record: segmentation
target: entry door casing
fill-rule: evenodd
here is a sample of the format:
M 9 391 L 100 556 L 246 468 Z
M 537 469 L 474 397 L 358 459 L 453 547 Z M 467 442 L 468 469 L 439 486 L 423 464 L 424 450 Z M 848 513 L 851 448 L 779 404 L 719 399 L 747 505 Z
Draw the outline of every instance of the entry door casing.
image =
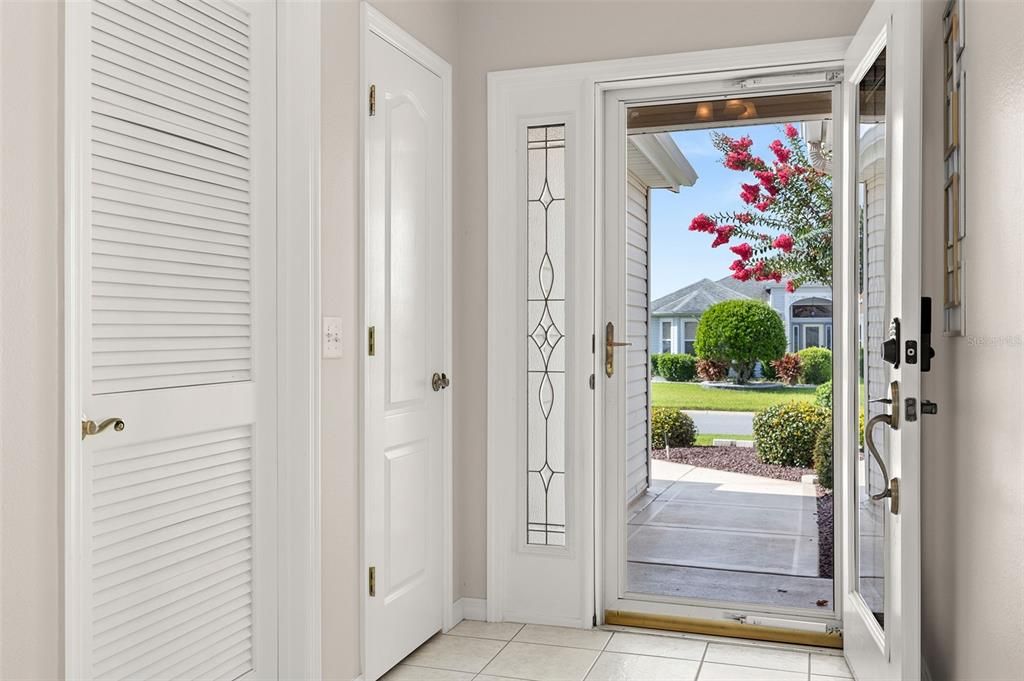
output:
M 442 628 L 448 591 L 445 587 L 445 447 L 450 389 L 442 384 L 432 387 L 432 374 L 450 374 L 446 361 L 447 315 L 445 273 L 447 266 L 445 227 L 445 97 L 443 77 L 376 33 L 369 32 L 365 43 L 366 77 L 375 94 L 365 120 L 365 321 L 373 330 L 373 343 L 364 347 L 364 563 L 363 601 L 365 610 L 364 677 L 373 681 Z
M 66 81 L 68 334 L 70 403 L 67 469 L 67 669 L 70 678 L 275 678 L 277 674 L 276 177 L 276 83 L 275 4 L 259 2 L 133 3 L 106 0 L 67 5 Z M 125 424 L 78 440 L 78 418 L 98 422 L 117 417 Z
M 921 401 L 919 362 L 906 360 L 905 340 L 920 341 L 921 247 L 922 43 L 921 4 L 918 0 L 884 2 L 880 0 L 873 4 L 847 50 L 844 72 L 843 149 L 843 249 L 848 259 L 840 285 L 846 333 L 835 339 L 844 345 L 841 384 L 846 390 L 838 442 L 845 489 L 842 522 L 844 652 L 855 675 L 863 679 L 920 679 L 920 429 L 921 421 L 908 419 L 907 400 Z M 890 406 L 864 405 L 866 419 L 880 410 L 901 412 L 899 430 L 877 425 L 873 434 L 887 460 L 889 477 L 899 479 L 899 509 L 894 515 L 890 500 L 870 501 L 858 489 L 858 473 L 869 469 L 869 453 L 859 448 L 857 337 L 859 304 L 858 271 L 860 217 L 859 198 L 873 187 L 860 188 L 862 155 L 868 153 L 869 137 L 861 127 L 859 86 L 884 50 L 884 157 L 879 161 L 884 173 L 879 191 L 883 191 L 885 254 L 878 265 L 885 298 L 878 301 L 883 329 L 894 316 L 901 319 L 900 367 L 892 368 L 880 361 L 879 334 L 870 328 L 866 330 L 865 368 L 880 367 L 878 393 L 869 385 L 869 398 L 887 396 L 886 383 L 899 381 L 900 399 Z M 867 533 L 858 531 L 858 521 L 883 527 L 879 547 L 884 553 L 882 626 L 862 593 L 860 563 L 868 554 L 859 543 Z M 864 326 L 872 324 L 869 295 L 875 287 L 869 269 L 865 269 Z M 866 202 L 864 238 L 872 237 L 872 202 Z M 870 268 L 876 259 L 865 255 L 865 268 Z

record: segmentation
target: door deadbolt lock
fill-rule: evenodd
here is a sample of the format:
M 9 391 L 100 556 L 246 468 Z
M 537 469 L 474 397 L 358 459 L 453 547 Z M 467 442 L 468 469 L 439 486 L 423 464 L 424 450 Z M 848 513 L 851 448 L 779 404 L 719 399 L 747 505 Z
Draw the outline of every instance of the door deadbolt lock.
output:
M 899 368 L 900 364 L 900 344 L 901 346 L 900 320 L 898 317 L 894 317 L 891 322 L 889 332 L 889 338 L 882 342 L 881 353 L 883 361 L 887 362 L 895 368 Z

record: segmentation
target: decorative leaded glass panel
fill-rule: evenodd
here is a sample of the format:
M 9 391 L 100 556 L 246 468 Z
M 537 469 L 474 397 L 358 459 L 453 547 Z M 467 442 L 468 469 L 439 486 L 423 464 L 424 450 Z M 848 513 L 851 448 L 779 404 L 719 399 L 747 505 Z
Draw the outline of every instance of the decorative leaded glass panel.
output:
M 566 546 L 565 413 L 565 340 L 566 318 L 565 283 L 565 125 L 553 125 L 527 128 L 527 316 L 527 465 L 527 543 L 533 545 Z

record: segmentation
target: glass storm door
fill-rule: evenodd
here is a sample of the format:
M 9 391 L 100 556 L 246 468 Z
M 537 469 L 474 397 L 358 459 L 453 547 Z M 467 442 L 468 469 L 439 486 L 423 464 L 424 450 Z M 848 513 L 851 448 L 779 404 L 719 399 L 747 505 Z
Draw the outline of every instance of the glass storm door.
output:
M 846 657 L 857 679 L 920 679 L 920 475 L 920 433 L 915 404 L 920 400 L 920 370 L 915 357 L 907 354 L 904 342 L 916 339 L 920 327 L 921 163 L 921 7 L 917 0 L 905 2 L 875 2 L 851 43 L 846 56 L 844 101 L 843 250 L 847 258 L 841 283 L 844 305 L 843 364 L 842 424 L 841 451 L 844 510 L 842 523 L 844 644 Z M 883 360 L 881 342 L 901 334 L 892 354 Z

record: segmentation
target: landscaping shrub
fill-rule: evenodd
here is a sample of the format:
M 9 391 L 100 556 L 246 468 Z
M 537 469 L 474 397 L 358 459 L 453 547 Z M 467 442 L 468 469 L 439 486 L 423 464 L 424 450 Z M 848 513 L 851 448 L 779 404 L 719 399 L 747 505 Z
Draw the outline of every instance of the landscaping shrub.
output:
M 822 384 L 832 379 L 832 352 L 826 348 L 816 347 L 802 349 L 799 354 L 803 367 L 802 382 L 817 385 Z
M 761 462 L 787 466 L 811 467 L 813 460 L 813 452 L 816 440 L 821 430 L 831 426 L 831 412 L 819 406 L 800 401 L 793 401 L 774 405 L 757 413 L 753 421 L 753 429 L 757 453 Z
M 663 354 L 659 356 L 658 365 L 660 375 L 670 381 L 678 382 L 691 381 L 696 377 L 696 358 L 691 355 L 685 354 Z
M 679 409 L 667 407 L 654 407 L 652 411 L 651 420 L 652 446 L 657 449 L 681 447 L 690 447 L 694 445 L 698 433 L 692 418 Z
M 831 379 L 819 385 L 815 392 L 815 400 L 818 405 L 831 410 L 833 403 L 833 394 L 832 390 L 833 384 Z
M 651 374 L 654 376 L 661 376 L 659 363 L 662 356 L 663 355 L 659 353 L 655 353 L 650 355 L 651 365 Z
M 762 377 L 766 380 L 772 381 L 776 381 L 778 377 L 777 373 L 771 362 L 762 362 Z
M 800 356 L 795 353 L 787 353 L 780 358 L 770 363 L 773 368 L 778 379 L 788 385 L 792 385 L 796 384 L 800 377 L 802 370 L 802 364 Z
M 757 361 L 770 362 L 784 355 L 787 344 L 785 330 L 780 316 L 770 307 L 762 302 L 750 299 L 724 301 L 710 306 L 701 316 L 696 333 L 695 352 L 698 357 L 727 363 L 736 373 L 736 382 L 742 384 L 750 379 Z
M 728 371 L 728 365 L 719 361 L 701 358 L 698 358 L 696 364 L 696 370 L 699 377 L 704 381 L 717 382 L 725 379 Z
M 818 478 L 818 484 L 830 491 L 833 487 L 833 428 L 824 426 L 820 432 L 814 446 L 813 457 L 813 465 Z

